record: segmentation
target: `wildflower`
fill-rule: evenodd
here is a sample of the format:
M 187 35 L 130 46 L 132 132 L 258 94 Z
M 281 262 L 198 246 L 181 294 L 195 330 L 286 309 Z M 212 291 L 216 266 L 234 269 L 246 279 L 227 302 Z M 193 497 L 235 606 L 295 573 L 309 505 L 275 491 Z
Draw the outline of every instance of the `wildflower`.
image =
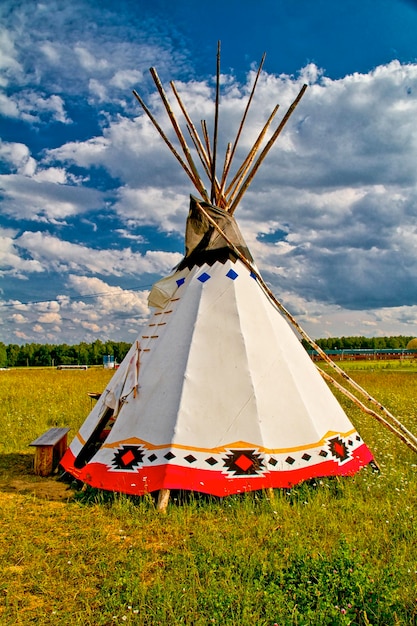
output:
M 340 611 L 342 614 L 346 614 L 346 609 L 345 608 L 341 608 Z

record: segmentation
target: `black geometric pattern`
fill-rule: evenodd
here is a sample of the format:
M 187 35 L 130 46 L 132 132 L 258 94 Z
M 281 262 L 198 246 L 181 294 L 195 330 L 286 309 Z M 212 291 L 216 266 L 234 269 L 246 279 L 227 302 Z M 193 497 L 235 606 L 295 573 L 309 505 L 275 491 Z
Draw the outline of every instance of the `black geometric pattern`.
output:
M 264 466 L 261 455 L 256 453 L 255 450 L 231 450 L 229 455 L 222 459 L 227 470 L 234 473 L 234 475 L 255 475 L 261 472 Z
M 139 446 L 131 445 L 123 445 L 115 454 L 112 463 L 113 467 L 117 469 L 130 470 L 135 468 L 142 463 L 144 455 L 143 449 Z
M 164 455 L 164 458 L 168 460 L 170 460 L 174 458 L 175 458 L 176 455 L 174 454 L 170 451 Z
M 285 459 L 287 461 L 285 462 L 291 465 L 295 462 L 295 459 L 289 456 Z
M 212 457 L 210 457 L 204 461 L 211 466 L 213 466 L 218 463 L 218 461 Z
M 154 462 L 157 458 L 157 457 L 154 453 L 152 454 L 148 457 L 148 459 L 150 462 Z
M 306 454 L 303 454 L 302 459 L 305 461 L 309 461 L 311 459 L 311 455 L 307 454 L 309 453 L 304 453 Z
M 345 461 L 349 456 L 349 452 L 346 443 L 339 437 L 337 436 L 329 440 L 329 446 L 331 454 L 336 458 L 341 461 Z
M 278 462 L 274 457 L 271 457 L 268 462 L 271 465 L 275 467 Z
M 190 454 L 191 455 L 187 455 L 185 458 L 186 461 L 191 464 L 192 463 L 196 461 L 197 460 L 194 456 Z

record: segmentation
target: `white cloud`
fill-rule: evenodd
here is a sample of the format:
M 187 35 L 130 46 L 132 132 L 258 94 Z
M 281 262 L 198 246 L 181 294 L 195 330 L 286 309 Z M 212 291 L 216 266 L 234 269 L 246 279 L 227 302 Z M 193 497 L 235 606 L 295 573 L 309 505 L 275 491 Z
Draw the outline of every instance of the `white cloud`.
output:
M 18 53 L 11 35 L 5 27 L 0 28 L 0 72 L 4 72 L 3 76 L 7 76 L 15 72 L 21 72 L 22 67 L 18 60 Z M 3 79 L 3 86 L 7 84 L 7 79 Z
M 0 190 L 4 195 L 2 207 L 3 213 L 23 219 L 48 222 L 59 222 L 69 216 L 73 216 L 100 207 L 103 203 L 102 194 L 97 190 L 79 186 L 64 184 L 59 183 L 67 178 L 63 170 L 59 168 L 52 168 L 38 171 L 31 177 L 18 174 L 0 175 Z
M 0 160 L 9 165 L 11 169 L 19 174 L 27 176 L 32 176 L 36 170 L 36 161 L 31 157 L 29 149 L 25 144 L 14 142 L 5 142 L 0 140 Z
M 78 59 L 81 67 L 89 72 L 93 71 L 97 72 L 101 72 L 107 69 L 109 65 L 107 60 L 101 56 L 100 57 L 96 57 L 87 49 L 83 46 L 79 45 L 75 45 L 74 52 Z
M 141 84 L 143 77 L 143 73 L 138 70 L 122 70 L 116 72 L 113 76 L 110 81 L 111 84 L 119 89 L 124 90 L 131 86 Z
M 72 243 L 44 233 L 27 231 L 14 240 L 14 246 L 24 251 L 45 270 L 60 272 L 76 271 L 81 272 L 87 271 L 93 274 L 120 276 L 127 274 L 133 275 L 146 273 L 158 274 L 169 271 L 181 258 L 181 254 L 150 251 L 143 255 L 133 252 L 129 247 L 122 250 L 98 250 L 81 245 Z
M 38 273 L 44 271 L 41 264 L 38 260 L 24 258 L 20 255 L 19 250 L 15 243 L 16 231 L 0 228 L 0 277 L 9 274 L 15 277 L 25 279 L 32 273 Z
M 153 225 L 163 232 L 178 232 L 182 234 L 184 230 L 185 217 L 188 204 L 188 197 L 166 189 L 161 189 L 154 187 L 146 187 L 142 189 L 132 189 L 128 187 L 119 188 L 118 198 L 114 208 L 123 221 L 132 225 Z
M 16 314 L 12 314 L 11 319 L 17 324 L 22 324 L 28 322 L 27 317 L 26 317 L 19 313 L 14 313 Z
M 58 313 L 49 312 L 44 314 L 40 316 L 38 321 L 43 324 L 58 324 L 62 321 L 61 318 L 60 314 Z
M 58 295 L 55 300 L 20 306 L 18 302 L 9 302 L 5 311 L 9 313 L 5 318 L 6 328 L 13 327 L 9 337 L 13 334 L 17 340 L 27 341 L 61 343 L 69 340 L 66 334 L 69 328 L 71 335 L 71 343 L 77 343 L 81 341 L 92 341 L 96 338 L 119 340 L 132 334 L 138 334 L 141 326 L 150 314 L 147 304 L 148 291 L 125 290 L 111 285 L 100 279 L 69 274 L 65 288 L 78 295 L 62 297 Z M 16 310 L 20 308 L 24 309 L 24 315 Z
M 88 168 L 94 165 L 96 166 L 103 163 L 103 156 L 108 148 L 109 142 L 105 137 L 95 137 L 84 142 L 70 142 L 58 148 L 46 151 L 46 161 L 62 161 L 75 164 L 81 167 Z
M 174 78 L 182 98 L 197 126 L 203 117 L 212 135 L 213 87 L 210 77 L 188 80 L 187 53 L 165 36 L 164 24 L 124 24 L 113 9 L 89 6 L 87 21 L 84 2 L 60 3 L 58 11 L 49 3 L 14 3 L 8 0 L 1 10 L 0 47 L 0 113 L 29 131 L 27 143 L 1 142 L 0 157 L 4 166 L 0 181 L 2 216 L 13 228 L 1 232 L 0 259 L 4 278 L 29 279 L 48 271 L 49 287 L 61 294 L 57 310 L 30 308 L 39 317 L 27 319 L 40 333 L 69 324 L 58 320 L 63 308 L 78 314 L 80 327 L 91 325 L 89 332 L 118 332 L 104 301 L 97 310 L 82 298 L 72 301 L 65 293 L 63 275 L 75 290 L 108 288 L 89 280 L 168 272 L 182 255 L 158 251 L 158 236 L 176 241 L 183 233 L 192 184 L 131 95 L 132 86 L 141 92 L 171 140 L 177 143 L 158 95 L 149 95 L 148 65 L 156 64 L 179 120 L 183 120 L 165 78 Z M 337 329 L 348 325 L 378 333 L 378 328 L 404 328 L 413 318 L 417 295 L 414 285 L 417 268 L 417 126 L 417 64 L 403 65 L 396 60 L 365 74 L 355 73 L 333 81 L 311 62 L 295 76 L 263 72 L 232 168 L 239 166 L 277 101 L 281 104 L 274 129 L 305 80 L 310 86 L 235 214 L 257 262 L 275 292 L 292 304 L 311 328 Z M 231 73 L 223 72 L 218 163 L 222 161 L 227 142 L 234 139 L 254 77 L 253 68 L 242 85 Z M 133 315 L 130 292 L 120 291 L 109 299 L 126 303 L 124 314 Z M 26 339 L 34 333 L 17 317 Z M 149 251 L 142 255 L 136 250 L 146 239 Z M 36 145 L 48 147 L 35 149 L 33 126 L 40 132 Z M 25 221 L 37 222 L 35 233 Z M 122 239 L 130 245 L 119 251 Z M 94 244 L 87 239 L 94 229 Z
M 4 94 L 0 94 L 0 114 L 5 117 L 12 118 L 19 118 L 19 110 L 17 105 L 15 101 Z

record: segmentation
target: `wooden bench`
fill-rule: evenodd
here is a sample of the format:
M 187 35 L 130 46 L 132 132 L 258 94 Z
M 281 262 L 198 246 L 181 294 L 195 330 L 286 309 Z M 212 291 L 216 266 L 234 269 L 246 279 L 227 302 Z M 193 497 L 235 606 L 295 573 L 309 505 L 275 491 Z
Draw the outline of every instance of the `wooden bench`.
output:
M 36 447 L 34 463 L 34 468 L 35 474 L 42 476 L 47 476 L 51 474 L 58 465 L 67 448 L 67 434 L 70 429 L 65 427 L 55 427 L 50 429 L 28 445 Z

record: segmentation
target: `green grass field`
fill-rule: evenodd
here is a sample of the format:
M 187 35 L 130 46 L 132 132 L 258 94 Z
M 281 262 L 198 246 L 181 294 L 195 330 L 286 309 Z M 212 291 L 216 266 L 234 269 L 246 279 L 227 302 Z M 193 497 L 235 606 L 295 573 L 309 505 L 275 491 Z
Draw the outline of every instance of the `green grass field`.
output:
M 3 427 L 0 432 L 0 625 L 22 624 L 99 626 L 112 624 L 221 626 L 326 625 L 417 625 L 417 456 L 379 423 L 340 399 L 351 418 L 374 454 L 381 470 L 378 474 L 368 467 L 352 478 L 319 480 L 293 489 L 220 499 L 174 493 L 165 516 L 156 512 L 153 497 L 133 498 L 88 490 L 78 492 L 54 478 L 38 478 L 33 473 L 33 451 L 27 444 L 51 426 L 71 426 L 71 438 L 92 407 L 87 391 L 102 391 L 112 373 L 102 369 L 83 371 L 57 371 L 50 368 L 0 371 L 0 395 Z M 416 434 L 417 430 L 417 367 L 409 362 L 344 362 L 350 374 Z

